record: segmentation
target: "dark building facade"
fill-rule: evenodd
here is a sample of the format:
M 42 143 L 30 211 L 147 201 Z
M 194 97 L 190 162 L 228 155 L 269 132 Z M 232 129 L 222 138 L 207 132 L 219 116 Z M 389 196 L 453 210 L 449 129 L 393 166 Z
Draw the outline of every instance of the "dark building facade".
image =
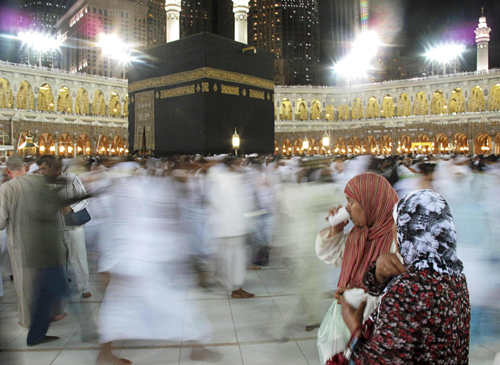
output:
M 277 59 L 284 59 L 284 84 L 289 85 L 299 85 L 316 84 L 319 79 L 320 43 L 319 14 L 318 0 L 251 0 L 251 15 L 249 23 L 250 42 L 256 47 L 273 52 Z
M 204 32 L 215 34 L 227 38 L 234 39 L 234 29 L 233 4 L 231 0 L 183 0 L 181 4 L 180 27 L 180 37 L 182 38 Z
M 166 19 L 165 4 L 165 0 L 150 0 L 146 2 L 148 6 L 147 27 L 147 48 L 153 47 L 159 45 L 166 43 Z

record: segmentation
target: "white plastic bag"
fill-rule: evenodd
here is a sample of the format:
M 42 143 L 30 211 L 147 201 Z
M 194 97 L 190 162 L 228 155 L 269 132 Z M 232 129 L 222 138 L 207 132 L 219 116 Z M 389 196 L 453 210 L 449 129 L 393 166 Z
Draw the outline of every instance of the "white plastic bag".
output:
M 321 364 L 325 364 L 329 358 L 336 354 L 344 351 L 351 336 L 351 334 L 342 317 L 341 310 L 342 307 L 334 300 L 331 306 L 326 313 L 324 317 L 318 332 L 317 345 Z

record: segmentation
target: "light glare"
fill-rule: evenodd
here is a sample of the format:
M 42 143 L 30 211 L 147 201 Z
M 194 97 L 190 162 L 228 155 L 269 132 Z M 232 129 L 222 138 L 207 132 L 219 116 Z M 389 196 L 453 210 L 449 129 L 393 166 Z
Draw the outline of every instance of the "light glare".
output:
M 426 56 L 429 60 L 439 62 L 437 63 L 445 64 L 450 62 L 454 59 L 460 56 L 465 50 L 465 46 L 461 44 L 444 44 L 446 45 L 441 45 L 431 49 L 426 52 Z

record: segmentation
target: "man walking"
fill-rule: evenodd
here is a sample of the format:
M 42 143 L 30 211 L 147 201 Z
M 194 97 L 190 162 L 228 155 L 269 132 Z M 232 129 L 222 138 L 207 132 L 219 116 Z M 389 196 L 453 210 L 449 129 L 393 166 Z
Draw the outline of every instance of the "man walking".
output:
M 70 226 L 66 225 L 64 216 L 72 212 L 78 212 L 86 208 L 89 200 L 85 199 L 73 204 L 66 206 L 61 209 L 60 215 L 61 226 L 63 227 L 62 238 L 64 243 L 68 250 L 69 261 L 73 267 L 76 276 L 77 286 L 78 289 L 84 299 L 91 297 L 89 285 L 89 273 L 86 248 L 85 243 L 85 233 L 83 225 L 77 226 Z M 50 155 L 44 155 L 36 162 L 39 167 L 39 172 L 50 181 L 61 186 L 59 193 L 59 197 L 64 200 L 71 200 L 86 195 L 86 191 L 84 186 L 80 179 L 73 173 L 62 172 L 60 162 Z

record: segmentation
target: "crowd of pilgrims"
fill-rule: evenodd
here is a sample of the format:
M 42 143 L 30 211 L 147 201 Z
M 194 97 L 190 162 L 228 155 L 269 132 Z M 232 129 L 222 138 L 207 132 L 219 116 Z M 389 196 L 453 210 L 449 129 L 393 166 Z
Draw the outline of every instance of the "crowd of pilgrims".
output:
M 18 300 L 19 324 L 30 328 L 26 342 L 31 346 L 59 339 L 48 335 L 49 323 L 66 317 L 68 286 L 67 267 L 73 269 L 82 303 L 91 297 L 87 252 L 98 253 L 98 272 L 110 275 L 96 326 L 80 320 L 82 342 L 98 335 L 101 346 L 98 364 L 127 364 L 131 361 L 114 357 L 110 343 L 122 340 L 169 340 L 195 343 L 191 357 L 195 360 L 217 361 L 218 354 L 201 346 L 211 343 L 212 329 L 210 321 L 185 298 L 178 278 L 185 274 L 193 274 L 202 290 L 225 290 L 234 299 L 249 299 L 255 296 L 244 288 L 247 270 L 260 270 L 278 259 L 294 268 L 301 304 L 297 309 L 304 317 L 307 332 L 319 328 L 318 347 L 322 364 L 468 364 L 471 303 L 482 305 L 491 298 L 473 291 L 478 287 L 487 292 L 489 284 L 482 281 L 472 289 L 469 274 L 480 265 L 483 273 L 489 262 L 482 256 L 499 257 L 493 242 L 498 230 L 498 195 L 500 168 L 498 156 L 425 155 L 332 157 L 221 156 L 178 156 L 167 158 L 111 158 L 59 160 L 51 156 L 25 161 L 15 154 L 6 160 L 0 195 L 0 228 L 4 230 L 0 264 L 4 281 L 12 274 Z M 345 206 L 350 219 L 331 227 L 326 219 Z M 92 218 L 84 224 L 69 224 L 65 216 L 86 210 Z M 338 268 L 338 284 L 325 290 L 327 265 Z M 329 294 L 333 303 L 326 316 L 321 302 Z

